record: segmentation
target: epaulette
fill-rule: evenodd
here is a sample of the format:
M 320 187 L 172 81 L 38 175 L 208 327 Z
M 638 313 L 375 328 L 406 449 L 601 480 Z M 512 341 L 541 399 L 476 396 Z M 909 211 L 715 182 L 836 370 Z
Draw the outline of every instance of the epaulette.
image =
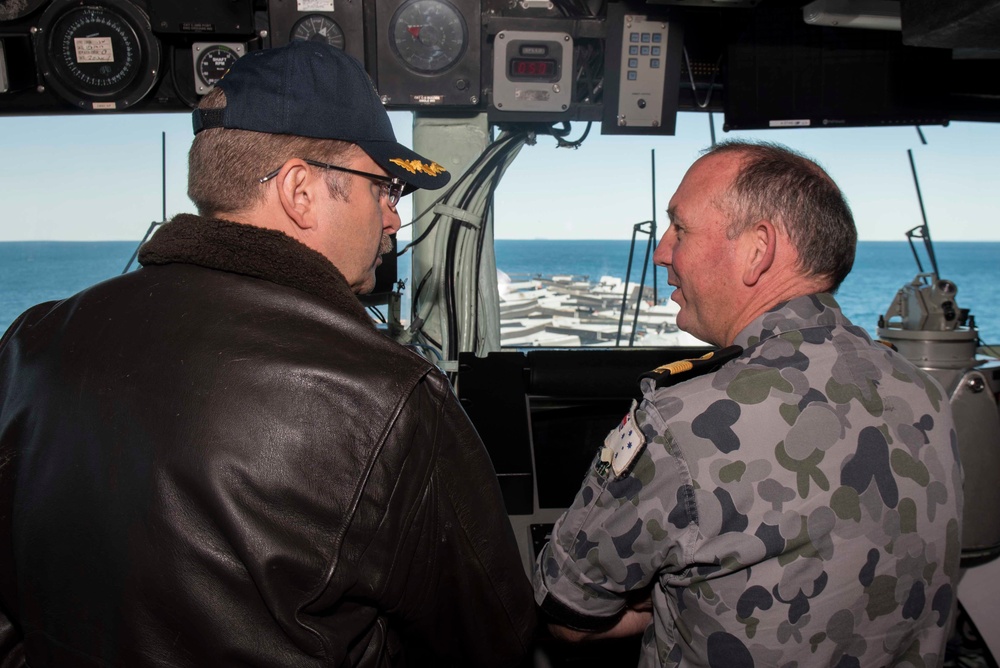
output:
M 733 345 L 718 350 L 709 352 L 699 358 L 680 360 L 661 366 L 653 370 L 640 375 L 640 380 L 646 378 L 655 379 L 657 388 L 668 387 L 701 375 L 713 372 L 732 359 L 743 353 L 743 347 Z

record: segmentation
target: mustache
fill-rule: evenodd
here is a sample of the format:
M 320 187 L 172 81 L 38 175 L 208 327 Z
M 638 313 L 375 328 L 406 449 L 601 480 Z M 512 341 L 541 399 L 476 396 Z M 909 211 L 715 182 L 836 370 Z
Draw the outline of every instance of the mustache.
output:
M 381 240 L 379 250 L 379 255 L 384 255 L 392 251 L 393 251 L 393 243 L 391 238 L 388 234 L 383 234 Z

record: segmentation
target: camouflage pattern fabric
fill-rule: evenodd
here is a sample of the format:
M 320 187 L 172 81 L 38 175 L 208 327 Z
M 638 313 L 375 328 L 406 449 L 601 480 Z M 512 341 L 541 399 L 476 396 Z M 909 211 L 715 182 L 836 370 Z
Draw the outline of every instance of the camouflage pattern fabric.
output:
M 551 543 L 540 553 L 534 576 L 536 600 L 544 608 L 568 611 L 567 619 L 612 619 L 624 608 L 626 597 L 651 590 L 655 618 L 643 637 L 642 666 L 783 667 L 940 666 L 955 604 L 960 551 L 961 473 L 948 397 L 931 377 L 850 323 L 829 293 L 796 298 L 758 317 L 735 341 L 745 352 L 713 373 L 659 390 L 649 378 L 642 381 L 644 397 L 633 413 L 646 445 L 628 470 L 619 475 L 598 456 L 573 504 L 555 525 Z

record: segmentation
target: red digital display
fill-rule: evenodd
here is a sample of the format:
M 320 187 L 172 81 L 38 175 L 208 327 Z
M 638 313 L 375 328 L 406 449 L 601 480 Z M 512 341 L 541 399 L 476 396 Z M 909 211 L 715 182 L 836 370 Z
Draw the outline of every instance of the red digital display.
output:
M 553 79 L 557 73 L 557 64 L 555 59 L 539 59 L 513 58 L 510 61 L 509 72 L 510 78 L 549 80 Z

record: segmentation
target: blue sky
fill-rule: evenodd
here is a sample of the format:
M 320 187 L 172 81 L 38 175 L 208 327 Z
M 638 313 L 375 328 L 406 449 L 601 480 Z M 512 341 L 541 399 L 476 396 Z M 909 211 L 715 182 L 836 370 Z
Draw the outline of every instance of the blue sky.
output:
M 190 115 L 180 113 L 29 117 L 0 117 L 0 241 L 39 240 L 138 240 L 162 213 L 161 180 L 161 136 L 166 133 L 166 215 L 194 210 L 186 196 L 186 154 L 191 142 Z M 906 149 L 913 149 L 932 235 L 935 241 L 1000 241 L 1000 124 L 954 123 L 947 127 L 923 127 L 928 145 L 923 145 L 913 127 L 772 130 L 746 133 L 722 133 L 722 115 L 714 115 L 717 138 L 750 136 L 784 143 L 817 159 L 841 186 L 853 207 L 861 240 L 903 240 L 905 231 L 922 222 Z M 651 151 L 656 150 L 656 216 L 661 228 L 667 224 L 664 211 L 685 170 L 710 141 L 708 114 L 680 114 L 676 136 L 601 136 L 596 125 L 580 149 L 557 149 L 551 137 L 540 137 L 536 146 L 526 146 L 507 172 L 496 196 L 496 237 L 503 238 L 631 239 L 632 224 L 652 218 Z M 411 144 L 410 113 L 392 113 L 398 139 Z M 573 124 L 571 139 L 581 134 L 585 125 Z M 407 203 L 401 210 L 404 221 L 411 215 Z

